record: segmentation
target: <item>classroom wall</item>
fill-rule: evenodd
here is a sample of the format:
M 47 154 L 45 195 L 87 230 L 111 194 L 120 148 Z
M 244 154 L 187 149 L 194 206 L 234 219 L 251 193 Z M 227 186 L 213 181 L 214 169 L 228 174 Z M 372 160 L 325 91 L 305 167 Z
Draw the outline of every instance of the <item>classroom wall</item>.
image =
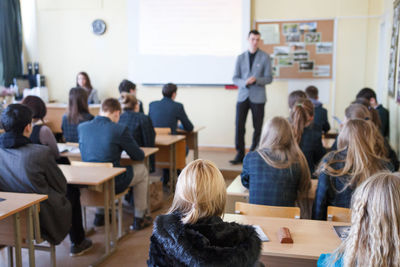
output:
M 42 71 L 46 76 L 50 99 L 66 102 L 69 89 L 75 84 L 75 74 L 83 69 L 89 73 L 94 87 L 98 89 L 101 98 L 112 96 L 116 97 L 118 84 L 128 73 L 127 53 L 129 48 L 127 23 L 126 0 L 36 0 L 36 38 L 25 44 L 28 52 L 24 60 L 40 61 Z M 350 103 L 359 89 L 364 86 L 377 87 L 379 26 L 384 9 L 384 0 L 282 0 L 278 1 L 266 0 L 251 0 L 252 20 L 283 19 L 338 18 L 337 33 L 336 77 L 331 83 L 329 102 L 325 103 L 331 115 L 334 109 L 336 116 L 343 117 L 345 107 Z M 226 90 L 221 87 L 183 87 L 178 90 L 177 101 L 185 103 L 185 108 L 194 125 L 203 125 L 208 127 L 200 133 L 199 145 L 234 147 L 234 120 L 237 90 Z M 268 102 L 265 110 L 266 120 L 276 115 L 288 116 L 287 98 L 288 92 L 288 82 L 277 80 L 267 87 Z M 144 102 L 146 113 L 148 110 L 148 103 L 161 97 L 161 87 L 144 87 L 138 84 L 138 98 Z M 105 19 L 107 26 L 107 33 L 99 37 L 91 33 L 90 23 L 97 18 Z M 250 145 L 252 131 L 251 116 L 247 122 L 246 144 Z M 25 1 L 32 0 L 21 0 L 23 6 Z

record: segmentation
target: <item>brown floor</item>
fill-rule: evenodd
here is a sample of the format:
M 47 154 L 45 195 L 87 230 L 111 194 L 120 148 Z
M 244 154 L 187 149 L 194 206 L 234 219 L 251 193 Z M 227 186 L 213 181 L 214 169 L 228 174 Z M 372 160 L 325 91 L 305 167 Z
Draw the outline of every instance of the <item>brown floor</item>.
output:
M 146 261 L 148 257 L 149 244 L 149 240 L 152 230 L 152 226 L 142 231 L 131 233 L 119 241 L 117 251 L 105 262 L 100 266 L 114 266 L 118 267 L 129 266 L 147 266 Z M 94 234 L 88 237 L 94 242 L 93 248 L 83 256 L 73 257 L 69 257 L 69 248 L 70 244 L 68 236 L 56 249 L 57 267 L 79 267 L 87 266 L 93 262 L 104 253 L 104 247 L 103 243 L 104 237 L 104 227 L 99 227 Z M 228 185 L 241 171 L 242 165 L 231 166 L 228 161 L 233 158 L 236 153 L 229 151 L 208 151 L 200 150 L 200 158 L 208 159 L 216 163 L 223 173 Z M 50 256 L 48 252 L 37 251 L 35 254 L 36 260 L 36 266 L 41 267 L 45 267 L 50 266 Z M 166 212 L 171 204 L 171 197 L 165 196 L 166 200 L 164 203 L 163 208 L 153 213 L 152 216 L 154 218 L 158 215 Z M 133 214 L 128 210 L 124 209 L 124 228 L 127 229 L 132 222 Z M 7 267 L 7 258 L 6 249 L 0 250 L 0 267 Z M 88 208 L 88 225 L 90 226 L 93 220 L 94 213 L 94 209 Z M 28 266 L 28 252 L 23 248 L 23 266 Z M 190 152 L 187 162 L 193 159 Z M 153 176 L 153 179 L 157 179 L 160 176 Z

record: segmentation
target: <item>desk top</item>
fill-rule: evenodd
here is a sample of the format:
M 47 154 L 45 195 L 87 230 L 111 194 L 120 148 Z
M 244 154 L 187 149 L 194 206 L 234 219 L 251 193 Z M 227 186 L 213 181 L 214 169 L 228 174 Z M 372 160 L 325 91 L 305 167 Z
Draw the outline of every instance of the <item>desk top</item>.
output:
M 193 130 L 190 132 L 188 132 L 184 130 L 177 128 L 177 132 L 180 134 L 184 134 L 186 135 L 194 133 L 198 133 L 201 130 L 205 129 L 207 127 L 203 126 L 195 126 Z
M 240 175 L 238 175 L 234 180 L 228 187 L 227 190 L 227 194 L 230 195 L 235 196 L 248 197 L 249 195 L 249 190 L 245 187 L 242 184 Z M 318 180 L 316 179 L 312 179 L 311 182 L 311 186 L 309 194 L 309 199 L 313 199 L 315 198 L 315 194 L 318 183 Z
M 0 220 L 12 215 L 23 210 L 43 201 L 49 197 L 47 195 L 43 195 L 32 193 L 20 193 L 4 192 L 0 192 L 0 198 L 6 199 L 0 202 Z
M 122 173 L 127 170 L 124 168 L 120 168 L 114 167 L 112 168 L 100 166 L 91 167 L 81 166 L 58 165 L 61 170 L 66 178 L 68 184 L 91 185 L 95 186 L 103 183 Z
M 270 240 L 269 242 L 263 242 L 262 250 L 261 254 L 268 256 L 286 257 L 317 260 L 322 253 L 331 253 L 342 243 L 332 227 L 335 225 L 349 225 L 349 224 L 338 222 L 319 221 L 313 220 L 293 219 L 281 218 L 263 217 L 229 214 L 225 214 L 223 220 L 230 222 L 235 222 L 243 224 L 259 225 Z M 290 230 L 294 243 L 292 244 L 283 244 L 279 243 L 277 235 L 278 229 L 281 227 L 286 227 Z
M 155 142 L 156 146 L 168 146 L 178 142 L 186 138 L 186 136 L 184 135 L 156 135 L 156 137 Z

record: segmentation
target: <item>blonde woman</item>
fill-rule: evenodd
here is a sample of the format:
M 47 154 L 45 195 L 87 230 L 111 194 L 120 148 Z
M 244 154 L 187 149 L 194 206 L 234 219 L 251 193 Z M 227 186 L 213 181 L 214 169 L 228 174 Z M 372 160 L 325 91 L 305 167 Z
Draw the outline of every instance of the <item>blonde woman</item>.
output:
M 325 156 L 318 170 L 319 178 L 313 210 L 313 219 L 326 220 L 327 206 L 335 206 L 349 208 L 352 194 L 356 187 L 372 175 L 382 170 L 393 170 L 392 164 L 381 154 L 376 154 L 376 135 L 377 131 L 375 126 L 369 121 L 356 119 L 346 121 L 338 137 L 338 150 L 332 152 Z
M 254 266 L 260 254 L 261 242 L 253 227 L 231 223 L 223 222 L 221 216 L 224 211 L 226 199 L 226 185 L 221 173 L 212 162 L 199 159 L 188 164 L 182 171 L 178 179 L 173 203 L 168 213 L 157 217 L 154 225 L 149 254 L 148 266 Z
M 381 267 L 396 267 L 400 266 L 400 238 L 399 234 L 400 224 L 400 173 L 381 172 L 374 175 L 359 186 L 354 193 L 352 200 L 352 224 L 349 235 L 332 255 L 326 254 L 322 254 L 318 262 L 318 266 L 322 267 L 329 266 L 339 266 L 354 267 L 358 266 Z
M 297 100 L 290 113 L 290 121 L 292 125 L 293 133 L 294 137 L 296 141 L 299 145 L 306 158 L 311 174 L 313 174 L 316 167 L 323 156 L 325 155 L 326 151 L 322 144 L 322 133 L 321 128 L 313 123 L 314 117 L 314 107 L 312 103 L 309 99 L 301 98 Z
M 310 174 L 306 160 L 303 154 L 293 136 L 291 127 L 287 120 L 282 117 L 274 117 L 264 126 L 258 150 L 248 153 L 244 159 L 243 170 L 241 175 L 242 183 L 245 187 L 249 188 L 250 197 L 249 202 L 253 204 L 257 204 L 279 206 L 295 206 L 295 201 L 307 196 L 311 183 Z

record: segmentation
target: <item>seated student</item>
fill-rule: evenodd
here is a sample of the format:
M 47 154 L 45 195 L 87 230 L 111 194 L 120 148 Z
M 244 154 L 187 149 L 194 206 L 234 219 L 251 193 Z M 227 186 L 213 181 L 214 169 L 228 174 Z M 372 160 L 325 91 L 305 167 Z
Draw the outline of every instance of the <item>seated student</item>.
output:
M 181 173 L 178 179 L 174 199 L 171 207 L 167 214 L 158 216 L 154 224 L 147 264 L 152 267 L 181 266 L 227 266 L 231 267 L 248 266 L 256 266 L 261 250 L 261 242 L 253 227 L 234 223 L 224 222 L 221 218 L 224 212 L 226 200 L 226 187 L 224 179 L 220 171 L 212 162 L 199 159 L 188 164 Z
M 318 100 L 318 89 L 314 86 L 308 86 L 305 91 L 308 98 L 310 99 L 314 106 L 314 124 L 318 125 L 322 130 L 323 133 L 327 133 L 330 129 L 330 125 L 328 120 L 327 111 L 324 107 L 323 109 L 322 103 Z
M 62 126 L 61 126 L 66 143 L 67 142 L 71 142 L 76 143 L 79 141 L 77 128 L 80 123 L 91 120 L 95 117 L 89 113 L 87 101 L 88 96 L 85 90 L 79 87 L 75 87 L 70 90 L 69 95 L 69 100 L 68 109 L 67 113 L 63 115 L 62 120 Z
M 127 127 L 128 127 L 129 131 L 134 138 L 138 145 L 142 147 L 155 147 L 155 137 L 156 135 L 150 117 L 139 112 L 139 105 L 137 100 L 134 95 L 123 92 L 121 95 L 120 101 L 122 105 L 123 112 L 120 118 L 118 123 Z M 150 156 L 150 161 L 151 169 L 154 169 L 155 160 L 154 156 Z
M 293 107 L 290 114 L 290 119 L 292 126 L 294 137 L 296 141 L 299 145 L 307 160 L 308 165 L 311 173 L 313 175 L 316 166 L 324 155 L 325 155 L 326 151 L 322 144 L 322 134 L 320 128 L 313 123 L 314 113 L 314 107 L 311 101 L 305 98 L 301 98 L 296 101 Z
M 76 81 L 76 86 L 85 89 L 88 95 L 88 104 L 99 104 L 100 102 L 97 90 L 92 87 L 90 79 L 87 73 L 85 72 L 80 72 L 77 74 Z
M 318 169 L 319 179 L 313 209 L 313 219 L 322 220 L 326 220 L 327 206 L 333 206 L 349 208 L 350 204 L 350 200 L 354 190 L 365 180 L 370 176 L 379 171 L 384 170 L 393 170 L 392 164 L 386 159 L 382 149 L 376 150 L 377 145 L 383 147 L 383 144 L 379 144 L 376 137 L 379 132 L 371 122 L 358 119 L 353 119 L 346 122 L 340 132 L 338 139 L 338 150 L 331 152 L 325 156 Z
M 118 124 L 121 112 L 121 106 L 117 99 L 109 98 L 102 102 L 99 116 L 96 116 L 93 120 L 82 123 L 78 126 L 79 145 L 83 162 L 111 162 L 116 167 L 120 167 L 121 152 L 125 150 L 132 160 L 141 161 L 144 159 L 144 153 L 140 148 L 129 132 L 129 129 L 125 126 Z M 148 206 L 147 199 L 148 183 L 149 175 L 144 163 L 138 163 L 131 166 L 127 166 L 125 172 L 115 178 L 115 193 L 117 194 L 122 192 L 130 186 L 134 186 L 134 200 L 135 210 L 134 221 L 130 228 L 133 230 L 139 230 L 150 225 L 152 220 L 151 217 L 145 215 Z M 98 208 L 95 218 L 94 225 L 99 226 L 104 225 L 104 215 Z
M 351 227 L 348 236 L 334 252 L 333 254 L 322 254 L 319 259 L 317 265 L 318 267 L 341 266 L 369 266 L 373 267 L 390 266 L 400 266 L 400 252 L 399 248 L 400 240 L 400 236 L 399 232 L 400 226 L 400 211 L 399 207 L 400 199 L 400 173 L 394 173 L 382 172 L 376 174 L 364 182 L 355 190 L 351 203 Z
M 137 92 L 136 88 L 136 84 L 128 80 L 125 79 L 120 83 L 119 88 L 119 92 L 121 96 L 124 93 L 126 93 L 134 95 L 136 98 L 136 92 Z M 144 113 L 143 104 L 142 102 L 137 99 L 137 101 L 139 105 L 139 111 L 137 112 Z
M 294 138 L 290 125 L 287 120 L 281 117 L 275 117 L 268 121 L 263 130 L 258 150 L 248 153 L 244 159 L 243 168 L 241 176 L 242 184 L 249 189 L 250 196 L 249 202 L 253 204 L 294 207 L 296 201 L 307 196 L 311 183 L 311 177 L 307 162 L 303 154 Z
M 292 92 L 291 92 L 288 97 L 288 102 L 289 110 L 292 110 L 293 107 L 296 102 L 301 98 L 307 98 L 307 96 L 305 92 L 301 90 L 296 90 Z
M 54 157 L 57 159 L 60 157 L 56 139 L 50 128 L 44 124 L 44 117 L 46 116 L 47 110 L 46 105 L 40 97 L 34 96 L 28 96 L 23 99 L 21 103 L 27 106 L 31 109 L 32 113 L 32 120 L 33 126 L 32 133 L 29 139 L 35 144 L 40 144 L 44 145 L 49 146 Z
M 179 120 L 181 122 L 184 130 L 189 132 L 193 130 L 193 126 L 186 114 L 183 106 L 181 103 L 175 102 L 175 100 L 177 93 L 177 85 L 170 83 L 163 85 L 162 93 L 164 97 L 162 100 L 158 101 L 151 102 L 149 108 L 149 115 L 153 123 L 154 127 L 167 127 L 171 128 L 171 134 L 177 134 L 176 129 Z
M 82 217 L 79 194 L 79 188 L 67 184 L 66 180 L 62 172 L 57 165 L 50 148 L 46 146 L 34 144 L 26 137 L 30 136 L 32 129 L 31 123 L 32 119 L 32 112 L 27 106 L 19 104 L 10 104 L 2 114 L 1 121 L 6 132 L 0 136 L 0 191 L 9 192 L 48 194 L 48 199 L 40 204 L 40 212 L 39 214 L 42 237 L 50 243 L 56 245 L 62 241 L 69 232 L 70 236 L 71 244 L 70 252 L 72 256 L 80 255 L 92 247 L 92 242 L 86 239 L 82 223 Z
M 386 138 L 388 137 L 390 132 L 389 129 L 389 111 L 380 104 L 377 101 L 376 93 L 370 88 L 364 88 L 359 91 L 359 92 L 356 97 L 357 98 L 363 98 L 367 99 L 370 105 L 373 108 L 378 111 L 379 116 L 381 123 L 381 128 L 380 128 L 382 135 Z

